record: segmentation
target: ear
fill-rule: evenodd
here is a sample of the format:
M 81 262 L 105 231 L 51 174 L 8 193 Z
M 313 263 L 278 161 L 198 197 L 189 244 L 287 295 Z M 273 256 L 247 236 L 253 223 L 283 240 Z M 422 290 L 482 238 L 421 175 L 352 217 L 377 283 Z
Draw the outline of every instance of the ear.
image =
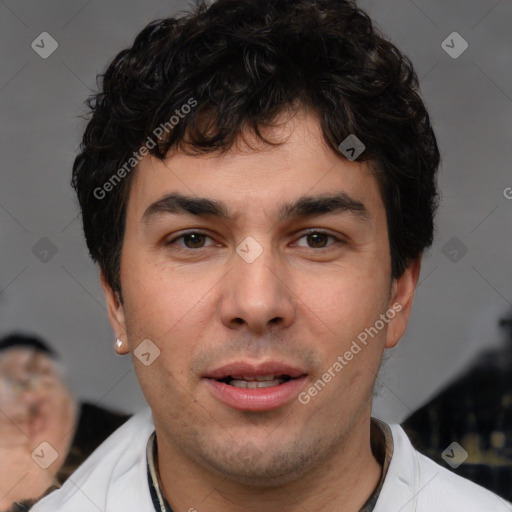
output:
M 126 329 L 126 325 L 124 309 L 119 296 L 119 293 L 114 291 L 110 284 L 108 282 L 105 275 L 102 270 L 100 278 L 106 301 L 108 315 L 115 337 L 123 341 L 124 342 L 121 347 L 116 346 L 116 352 L 119 354 L 126 354 L 129 352 L 127 344 Z
M 395 311 L 393 318 L 389 312 L 388 315 L 391 319 L 387 330 L 385 348 L 392 348 L 396 346 L 404 334 L 406 329 L 412 306 L 415 292 L 421 269 L 421 255 L 417 259 L 413 260 L 402 275 L 398 279 L 394 279 L 392 286 L 388 312 Z

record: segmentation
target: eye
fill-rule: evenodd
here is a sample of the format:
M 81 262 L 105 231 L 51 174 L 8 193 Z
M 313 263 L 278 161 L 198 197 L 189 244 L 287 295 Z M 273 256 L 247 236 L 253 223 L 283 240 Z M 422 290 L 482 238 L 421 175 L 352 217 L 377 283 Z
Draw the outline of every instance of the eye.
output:
M 292 246 L 306 247 L 320 249 L 328 247 L 337 243 L 343 243 L 341 239 L 329 233 L 321 231 L 312 231 L 305 234 L 298 239 L 299 241 L 304 239 L 306 244 L 302 244 L 299 242 L 295 242 Z M 334 240 L 334 243 L 328 244 L 329 239 Z
M 203 233 L 197 232 L 190 232 L 181 235 L 166 243 L 166 245 L 176 245 L 188 249 L 199 249 L 205 247 L 205 243 L 207 239 L 213 241 L 212 238 Z M 209 245 L 214 245 L 213 243 Z M 177 242 L 180 241 L 180 243 Z

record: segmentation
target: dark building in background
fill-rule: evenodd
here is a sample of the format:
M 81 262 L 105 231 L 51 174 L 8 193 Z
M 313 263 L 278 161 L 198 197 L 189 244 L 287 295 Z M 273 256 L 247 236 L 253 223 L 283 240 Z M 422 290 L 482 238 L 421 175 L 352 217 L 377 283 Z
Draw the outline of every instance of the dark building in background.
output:
M 402 425 L 418 450 L 458 474 L 493 491 L 507 500 L 512 500 L 512 317 L 499 322 L 507 334 L 503 349 L 484 352 L 480 354 L 474 364 L 458 379 L 424 406 L 407 418 Z M 464 452 L 456 453 L 452 450 L 444 451 L 454 442 L 458 443 L 467 454 L 467 459 L 459 465 L 456 460 L 452 465 L 450 458 L 465 456 Z

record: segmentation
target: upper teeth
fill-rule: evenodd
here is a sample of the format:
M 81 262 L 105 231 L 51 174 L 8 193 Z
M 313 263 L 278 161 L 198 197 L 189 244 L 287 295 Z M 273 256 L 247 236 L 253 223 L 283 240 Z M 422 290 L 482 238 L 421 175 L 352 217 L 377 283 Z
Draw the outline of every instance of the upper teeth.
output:
M 277 378 L 279 379 L 266 380 L 264 381 L 257 381 L 253 380 L 251 381 L 234 379 L 229 382 L 229 386 L 230 385 L 241 388 L 252 389 L 262 388 L 269 387 L 277 386 L 283 383 L 285 380 Z
M 255 376 L 257 377 L 242 375 L 234 375 L 230 377 L 235 380 L 242 380 L 250 382 L 251 381 L 256 381 L 260 382 L 265 381 L 271 381 L 275 378 L 274 374 L 267 374 L 269 375 Z

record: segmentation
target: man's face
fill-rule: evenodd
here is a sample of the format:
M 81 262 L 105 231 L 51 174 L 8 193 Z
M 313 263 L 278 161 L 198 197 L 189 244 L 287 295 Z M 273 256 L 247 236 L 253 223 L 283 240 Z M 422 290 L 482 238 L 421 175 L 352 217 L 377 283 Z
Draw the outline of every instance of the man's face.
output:
M 347 448 L 370 419 L 372 390 L 385 346 L 393 346 L 404 332 L 417 273 L 414 265 L 397 282 L 391 280 L 391 266 L 385 208 L 375 179 L 366 163 L 349 162 L 334 154 L 323 140 L 317 118 L 307 113 L 264 133 L 268 139 L 286 141 L 274 148 L 252 141 L 253 150 L 241 144 L 223 156 L 218 154 L 194 157 L 175 152 L 164 163 L 149 156 L 141 162 L 133 178 L 127 209 L 126 226 L 121 259 L 122 306 L 106 285 L 112 327 L 132 354 L 142 341 L 149 339 L 161 354 L 148 365 L 133 357 L 138 380 L 152 410 L 160 447 L 166 444 L 201 466 L 233 479 L 262 485 L 273 484 L 312 468 L 329 455 Z M 173 194 L 208 199 L 224 205 L 226 217 L 197 211 L 185 214 L 164 198 Z M 398 301 L 401 309 L 362 344 L 358 352 L 353 343 L 362 332 L 371 327 Z M 338 196 L 328 203 L 320 202 L 293 209 L 284 207 L 307 197 L 313 201 L 329 196 Z M 147 341 L 143 362 L 150 362 L 157 353 Z M 273 381 L 255 390 L 257 377 Z

